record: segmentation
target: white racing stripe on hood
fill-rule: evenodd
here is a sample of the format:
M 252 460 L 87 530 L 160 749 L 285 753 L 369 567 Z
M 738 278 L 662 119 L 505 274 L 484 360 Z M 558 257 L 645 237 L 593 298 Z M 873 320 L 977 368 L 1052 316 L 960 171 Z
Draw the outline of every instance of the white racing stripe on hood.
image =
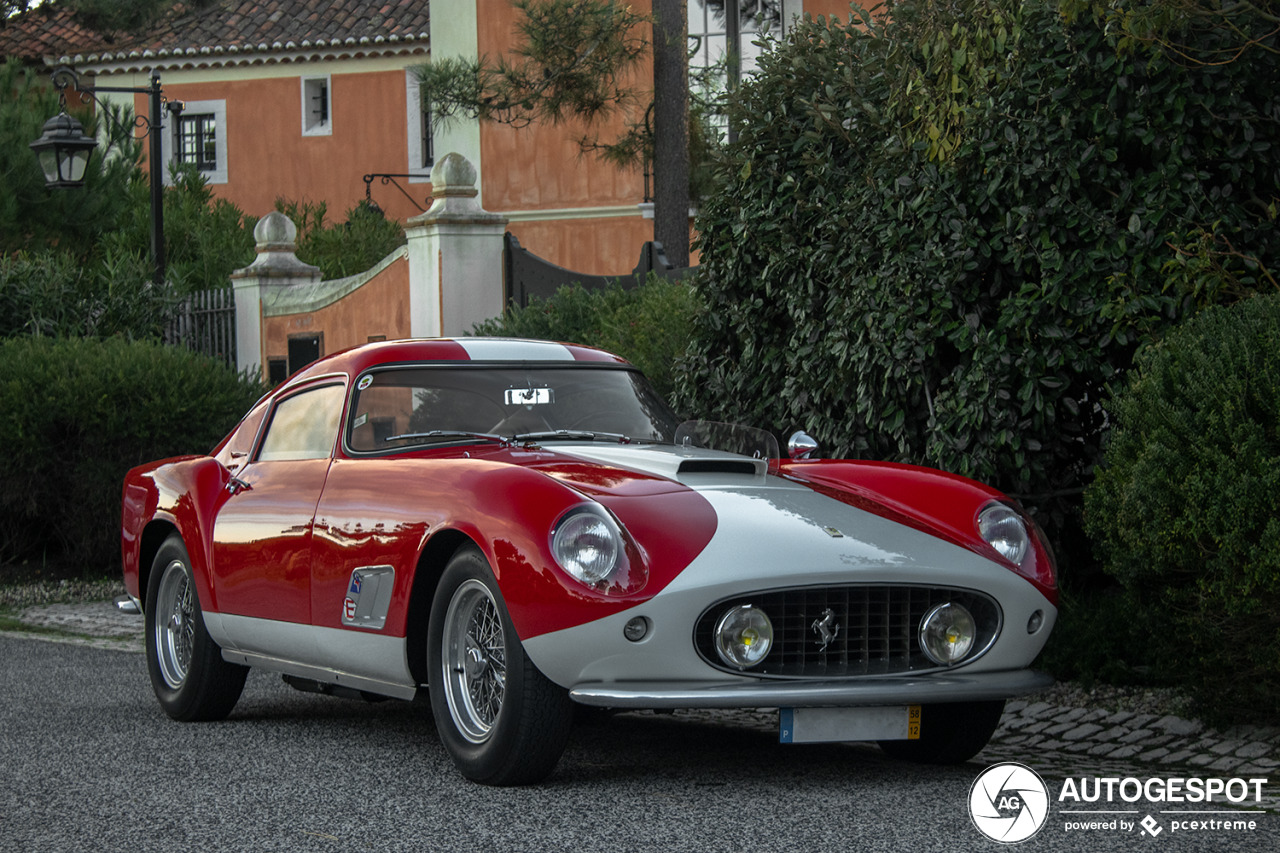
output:
M 554 451 L 591 462 L 636 470 L 668 478 L 698 492 L 717 513 L 717 529 L 714 537 L 693 565 L 673 581 L 668 590 L 719 583 L 749 588 L 762 582 L 769 586 L 858 581 L 941 584 L 980 588 L 1025 584 L 1014 573 L 961 546 L 814 491 L 807 485 L 776 476 L 714 473 L 677 474 L 679 463 L 689 458 L 740 459 L 744 457 L 693 449 L 691 457 L 671 446 L 611 445 L 556 446 Z
M 671 445 L 643 445 L 599 444 L 566 446 L 557 444 L 552 447 L 556 452 L 598 464 L 629 469 L 681 482 L 694 488 L 721 484 L 736 486 L 752 483 L 764 485 L 768 460 L 752 459 L 739 455 L 701 448 L 681 448 Z M 749 464 L 755 467 L 756 474 L 702 472 L 680 474 L 681 464 L 690 463 L 712 463 Z

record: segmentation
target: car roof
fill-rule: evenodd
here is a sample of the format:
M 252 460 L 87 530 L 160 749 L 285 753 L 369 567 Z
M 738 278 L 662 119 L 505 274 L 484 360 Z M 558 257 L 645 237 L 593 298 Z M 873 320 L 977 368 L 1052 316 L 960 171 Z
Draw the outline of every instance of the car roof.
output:
M 472 363 L 589 362 L 627 366 L 626 360 L 608 352 L 590 347 L 546 341 L 506 338 L 459 337 L 455 338 L 410 339 L 377 342 L 357 346 L 322 358 L 300 370 L 289 381 L 288 385 L 323 375 L 343 374 L 354 376 L 372 367 L 385 364 L 428 362 L 449 363 Z

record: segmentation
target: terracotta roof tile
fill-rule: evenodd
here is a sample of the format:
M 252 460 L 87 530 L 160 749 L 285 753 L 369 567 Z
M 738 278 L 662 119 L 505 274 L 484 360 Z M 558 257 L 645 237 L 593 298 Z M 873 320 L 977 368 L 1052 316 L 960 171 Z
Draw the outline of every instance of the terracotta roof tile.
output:
M 15 55 L 30 59 L 75 54 L 111 54 L 118 58 L 148 51 L 198 51 L 202 48 L 258 49 L 262 46 L 339 41 L 385 38 L 425 40 L 429 29 L 428 1 L 422 0 L 230 0 L 216 0 L 203 6 L 179 2 L 147 31 L 110 37 L 90 32 L 74 22 L 66 10 L 38 8 L 7 22 L 0 32 L 0 55 Z

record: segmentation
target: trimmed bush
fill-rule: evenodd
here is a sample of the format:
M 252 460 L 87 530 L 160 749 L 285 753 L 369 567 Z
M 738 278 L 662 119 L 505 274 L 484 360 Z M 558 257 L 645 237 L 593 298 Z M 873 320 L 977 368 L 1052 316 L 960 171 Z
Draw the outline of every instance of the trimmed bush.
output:
M 619 285 L 590 290 L 574 284 L 559 288 L 553 296 L 545 300 L 534 297 L 526 308 L 510 307 L 501 317 L 478 324 L 472 334 L 550 340 L 599 347 L 625 358 L 645 373 L 660 395 L 670 399 L 675 383 L 675 375 L 688 342 L 697 305 L 696 294 L 689 285 L 651 274 L 645 284 L 633 289 L 624 289 Z
M 1086 524 L 1100 545 L 1106 569 L 1143 600 L 1150 615 L 1159 615 L 1166 669 L 1183 674 L 1202 712 L 1216 716 L 1249 715 L 1280 718 L 1280 295 L 1258 296 L 1228 308 L 1207 309 L 1140 354 L 1129 382 L 1107 406 L 1114 424 L 1103 467 L 1086 495 Z
M 6 464 L 0 468 L 0 563 L 42 559 L 81 566 L 88 573 L 101 573 L 118 567 L 121 488 L 125 472 L 134 465 L 174 455 L 207 452 L 243 415 L 262 391 L 257 383 L 237 375 L 222 364 L 182 349 L 120 339 L 100 340 L 18 338 L 0 342 L 0 445 L 6 450 Z

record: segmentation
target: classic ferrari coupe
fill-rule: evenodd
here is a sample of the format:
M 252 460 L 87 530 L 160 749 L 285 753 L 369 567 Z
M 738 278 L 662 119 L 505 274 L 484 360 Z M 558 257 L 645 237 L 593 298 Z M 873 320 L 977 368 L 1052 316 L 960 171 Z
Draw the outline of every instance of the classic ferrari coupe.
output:
M 1053 555 L 1034 523 L 1003 494 L 965 478 L 903 464 L 811 458 L 817 446 L 801 432 L 791 437 L 786 459 L 768 432 L 718 423 L 678 421 L 636 368 L 602 350 L 540 341 L 464 338 L 376 342 L 320 359 L 265 396 L 212 452 L 135 467 L 124 483 L 122 549 L 127 601 L 145 614 L 147 663 L 154 692 L 167 715 L 183 721 L 221 719 L 233 711 L 250 666 L 280 673 L 294 688 L 348 696 L 428 698 L 441 741 L 464 776 L 494 786 L 534 783 L 552 772 L 567 742 L 576 705 L 612 709 L 777 708 L 782 742 L 875 741 L 891 756 L 936 763 L 967 761 L 987 744 L 1007 698 L 1040 690 L 1052 680 L 1029 668 L 1055 624 L 1057 593 Z

